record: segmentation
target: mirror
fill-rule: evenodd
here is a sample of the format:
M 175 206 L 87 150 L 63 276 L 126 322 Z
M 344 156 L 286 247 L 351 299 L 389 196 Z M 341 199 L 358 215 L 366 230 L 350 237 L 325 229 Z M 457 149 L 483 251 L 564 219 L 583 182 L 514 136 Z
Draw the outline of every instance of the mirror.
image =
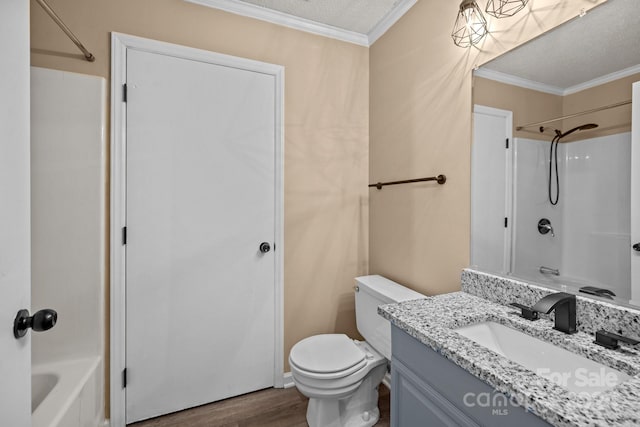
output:
M 474 113 L 472 156 L 471 266 L 481 270 L 514 277 L 555 289 L 578 293 L 580 288 L 595 287 L 596 296 L 618 304 L 640 306 L 640 277 L 632 281 L 631 266 L 635 256 L 631 243 L 631 188 L 640 189 L 640 183 L 633 184 L 631 178 L 632 162 L 631 157 L 632 85 L 640 79 L 640 16 L 637 12 L 637 0 L 611 0 L 485 64 L 474 71 L 473 95 Z M 639 284 L 635 290 L 631 282 Z

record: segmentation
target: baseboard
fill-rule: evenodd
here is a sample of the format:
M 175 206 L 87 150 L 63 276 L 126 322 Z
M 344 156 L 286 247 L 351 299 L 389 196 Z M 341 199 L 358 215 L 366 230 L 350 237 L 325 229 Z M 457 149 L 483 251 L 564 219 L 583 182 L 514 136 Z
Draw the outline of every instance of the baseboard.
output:
M 387 372 L 383 378 L 382 380 L 382 384 L 388 388 L 390 391 L 391 389 L 391 373 L 389 372 Z
M 286 388 L 284 389 L 295 387 L 291 372 L 287 372 L 283 374 L 283 388 Z

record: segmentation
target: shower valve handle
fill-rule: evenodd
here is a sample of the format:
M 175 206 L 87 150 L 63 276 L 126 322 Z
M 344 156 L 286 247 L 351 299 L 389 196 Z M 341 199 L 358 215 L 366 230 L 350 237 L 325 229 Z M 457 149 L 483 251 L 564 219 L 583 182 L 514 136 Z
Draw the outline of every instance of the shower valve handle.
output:
M 13 327 L 14 337 L 17 339 L 24 337 L 29 328 L 39 332 L 48 330 L 55 326 L 57 322 L 57 311 L 50 309 L 44 309 L 37 312 L 32 316 L 29 315 L 29 310 L 23 309 L 18 311 L 17 315 L 14 321 L 14 329 Z
M 540 219 L 537 225 L 538 230 L 540 234 L 546 234 L 550 232 L 552 237 L 555 237 L 554 229 L 553 228 L 550 221 L 545 218 L 541 218 L 543 219 Z

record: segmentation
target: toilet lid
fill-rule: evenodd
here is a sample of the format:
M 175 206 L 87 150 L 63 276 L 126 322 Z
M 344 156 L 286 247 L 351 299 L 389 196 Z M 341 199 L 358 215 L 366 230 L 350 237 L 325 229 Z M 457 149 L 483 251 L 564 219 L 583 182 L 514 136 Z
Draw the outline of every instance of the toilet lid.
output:
M 364 352 L 358 348 L 350 338 L 343 334 L 323 334 L 309 337 L 297 343 L 292 349 L 290 353 L 290 361 L 298 367 L 306 371 L 317 373 L 329 373 L 341 371 L 348 369 L 363 361 L 365 357 Z

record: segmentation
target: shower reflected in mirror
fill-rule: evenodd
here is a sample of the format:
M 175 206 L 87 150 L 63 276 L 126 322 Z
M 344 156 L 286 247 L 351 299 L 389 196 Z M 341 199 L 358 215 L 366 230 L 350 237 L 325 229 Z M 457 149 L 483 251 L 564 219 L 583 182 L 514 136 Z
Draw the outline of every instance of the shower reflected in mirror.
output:
M 637 0 L 610 0 L 543 35 L 484 64 L 474 71 L 473 92 L 474 106 L 471 181 L 471 266 L 482 270 L 513 277 L 554 289 L 578 293 L 580 288 L 595 289 L 594 298 L 612 298 L 618 304 L 640 306 L 640 279 L 632 281 L 631 214 L 631 147 L 632 85 L 640 79 L 640 17 L 637 13 Z

